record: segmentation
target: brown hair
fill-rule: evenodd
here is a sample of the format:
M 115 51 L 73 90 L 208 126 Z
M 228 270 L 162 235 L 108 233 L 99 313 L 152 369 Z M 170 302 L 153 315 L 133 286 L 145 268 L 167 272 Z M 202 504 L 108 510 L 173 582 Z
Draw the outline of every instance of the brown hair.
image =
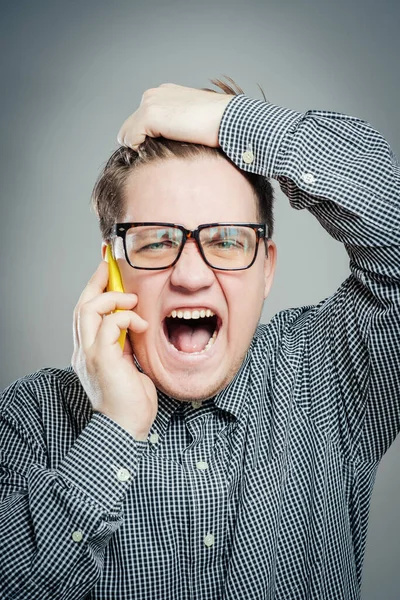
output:
M 236 166 L 224 153 L 220 148 L 213 148 L 199 144 L 185 143 L 166 139 L 162 137 L 154 138 L 147 137 L 137 151 L 127 147 L 120 147 L 111 155 L 97 180 L 92 193 L 91 203 L 99 219 L 99 224 L 103 240 L 109 241 L 114 223 L 121 221 L 124 214 L 124 192 L 126 180 L 131 172 L 142 165 L 159 160 L 174 158 L 190 159 L 199 156 L 221 156 Z M 257 200 L 258 221 L 267 224 L 268 237 L 272 237 L 273 229 L 273 189 L 268 179 L 260 175 L 240 171 L 252 186 Z M 213 84 L 227 94 L 237 95 L 244 93 L 231 78 L 227 77 L 231 85 L 219 80 L 212 80 Z M 218 92 L 205 88 L 208 91 Z

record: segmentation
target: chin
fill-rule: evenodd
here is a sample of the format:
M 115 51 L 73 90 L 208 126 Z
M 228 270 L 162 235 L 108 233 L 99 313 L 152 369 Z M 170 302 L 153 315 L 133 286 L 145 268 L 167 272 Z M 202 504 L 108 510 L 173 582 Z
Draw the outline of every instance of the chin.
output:
M 144 339 L 138 340 L 131 338 L 132 345 L 136 350 L 135 357 L 141 369 L 152 381 L 158 390 L 170 397 L 183 402 L 189 402 L 195 400 L 202 401 L 213 397 L 226 388 L 233 379 L 242 365 L 248 346 L 242 347 L 240 351 L 232 354 L 228 352 L 226 337 L 217 335 L 215 342 L 203 352 L 195 353 L 178 351 L 165 338 L 164 343 L 158 344 L 151 339 L 147 344 L 143 344 Z M 153 350 L 157 345 L 160 350 L 156 352 Z M 154 352 L 148 351 L 150 346 Z
M 189 402 L 194 400 L 203 401 L 213 397 L 226 388 L 233 379 L 240 368 L 245 356 L 240 356 L 231 367 L 228 372 L 221 373 L 214 378 L 207 376 L 200 372 L 195 373 L 190 370 L 180 373 L 172 378 L 164 377 L 160 378 L 154 377 L 154 374 L 147 373 L 154 383 L 156 388 L 170 397 L 183 402 Z

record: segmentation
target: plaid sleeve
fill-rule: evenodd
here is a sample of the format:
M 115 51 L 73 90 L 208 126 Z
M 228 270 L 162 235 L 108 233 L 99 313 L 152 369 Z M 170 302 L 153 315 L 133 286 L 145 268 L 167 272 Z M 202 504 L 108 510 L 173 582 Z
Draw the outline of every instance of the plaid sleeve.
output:
M 50 457 L 53 439 L 45 435 L 46 418 L 52 414 L 52 403 L 57 392 L 49 386 L 49 381 L 42 377 L 37 380 L 34 389 L 27 381 L 21 380 L 8 388 L 1 398 L 0 429 L 1 450 L 0 457 L 0 597 L 18 599 L 79 599 L 84 597 L 100 577 L 104 550 L 113 534 L 123 523 L 123 502 L 135 475 L 145 443 L 135 441 L 125 430 L 103 415 L 95 414 L 70 446 L 58 465 L 52 465 Z M 41 396 L 47 409 L 47 415 L 42 415 L 36 396 Z M 59 419 L 59 426 L 63 428 L 63 422 Z
M 344 244 L 350 259 L 351 274 L 335 294 L 315 308 L 305 326 L 307 354 L 304 358 L 301 376 L 307 377 L 309 393 L 303 393 L 300 400 L 321 427 L 331 426 L 331 434 L 351 457 L 378 461 L 394 439 L 400 428 L 400 177 L 398 162 L 385 139 L 367 123 L 357 118 L 334 112 L 315 110 L 302 114 L 240 95 L 232 99 L 225 110 L 219 132 L 220 146 L 240 169 L 277 179 L 293 208 L 309 210 L 332 237 Z M 340 398 L 340 403 L 332 401 L 329 406 L 329 398 Z

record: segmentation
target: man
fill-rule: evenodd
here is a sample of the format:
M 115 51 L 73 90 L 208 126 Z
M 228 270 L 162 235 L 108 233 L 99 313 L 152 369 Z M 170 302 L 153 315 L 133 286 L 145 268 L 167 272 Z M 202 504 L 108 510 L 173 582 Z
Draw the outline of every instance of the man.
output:
M 145 93 L 140 107 L 121 129 L 118 140 L 130 149 L 118 149 L 99 179 L 94 194 L 105 246 L 109 242 L 120 267 L 125 293 L 107 291 L 108 263 L 102 262 L 83 293 L 75 311 L 73 369 L 47 369 L 14 383 L 3 395 L 1 428 L 3 477 L 0 534 L 2 592 L 4 598 L 105 598 L 109 599 L 202 598 L 347 599 L 359 598 L 370 498 L 378 464 L 400 427 L 399 323 L 400 299 L 399 167 L 385 140 L 366 123 L 334 112 L 310 111 L 304 115 L 231 92 L 225 95 L 168 84 Z M 332 236 L 346 244 L 352 273 L 333 296 L 312 307 L 281 312 L 267 325 L 257 326 L 264 298 L 268 295 L 274 273 L 276 249 L 270 238 L 271 215 L 259 202 L 272 202 L 268 186 L 262 187 L 256 176 L 275 176 L 295 209 L 308 208 Z M 129 328 L 123 354 L 118 340 L 122 330 Z

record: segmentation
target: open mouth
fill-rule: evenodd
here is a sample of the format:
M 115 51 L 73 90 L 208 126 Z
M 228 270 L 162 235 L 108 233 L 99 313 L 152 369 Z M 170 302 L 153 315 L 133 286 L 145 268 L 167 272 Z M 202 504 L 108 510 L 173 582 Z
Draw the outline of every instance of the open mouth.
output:
M 177 350 L 184 353 L 203 353 L 210 349 L 218 335 L 218 331 L 220 326 L 218 317 L 209 309 L 197 309 L 193 310 L 185 309 L 173 310 L 164 320 L 164 332 L 169 343 Z

